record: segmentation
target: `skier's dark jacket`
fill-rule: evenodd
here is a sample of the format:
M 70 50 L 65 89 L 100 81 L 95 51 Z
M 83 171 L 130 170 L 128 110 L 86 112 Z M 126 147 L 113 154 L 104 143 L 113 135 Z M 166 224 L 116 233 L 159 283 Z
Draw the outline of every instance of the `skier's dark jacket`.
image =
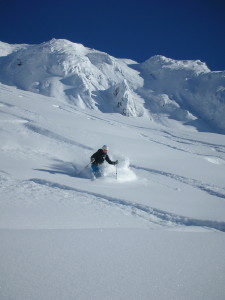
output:
M 101 149 L 98 150 L 98 151 L 91 156 L 91 160 L 94 159 L 94 162 L 93 160 L 92 164 L 97 165 L 102 164 L 104 161 L 105 160 L 110 164 L 115 165 L 115 162 L 111 161 L 108 155 Z

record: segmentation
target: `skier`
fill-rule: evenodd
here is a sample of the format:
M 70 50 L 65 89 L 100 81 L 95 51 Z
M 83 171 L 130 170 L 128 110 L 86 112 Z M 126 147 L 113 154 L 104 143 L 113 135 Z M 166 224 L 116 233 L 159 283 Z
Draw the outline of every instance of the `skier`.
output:
M 107 153 L 109 149 L 108 146 L 104 145 L 101 149 L 98 149 L 98 151 L 94 153 L 91 157 L 91 166 L 94 176 L 97 178 L 101 177 L 101 173 L 99 165 L 100 166 L 105 160 L 110 164 L 114 165 L 118 164 L 118 160 L 114 161 L 111 161 Z

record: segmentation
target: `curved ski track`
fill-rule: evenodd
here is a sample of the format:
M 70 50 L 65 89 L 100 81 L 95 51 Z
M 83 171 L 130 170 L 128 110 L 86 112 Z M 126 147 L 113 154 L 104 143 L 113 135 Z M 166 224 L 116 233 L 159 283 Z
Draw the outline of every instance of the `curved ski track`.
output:
M 137 170 L 143 170 L 150 173 L 154 175 L 158 175 L 165 176 L 180 182 L 191 186 L 194 188 L 199 189 L 213 196 L 215 196 L 219 198 L 225 199 L 225 188 L 214 185 L 206 184 L 198 180 L 171 173 L 154 169 L 146 168 L 133 165 L 129 166 Z M 224 190 L 224 193 L 222 192 L 217 191 L 220 190 Z
M 36 178 L 28 180 L 37 184 L 59 189 L 75 191 L 75 192 L 88 195 L 88 196 L 95 197 L 96 201 L 100 201 L 112 205 L 118 206 L 122 209 L 126 211 L 130 211 L 134 215 L 147 219 L 151 223 L 155 223 L 162 226 L 168 227 L 172 227 L 177 225 L 182 226 L 193 226 L 204 227 L 212 229 L 215 229 L 220 231 L 225 232 L 225 222 L 214 221 L 208 220 L 201 220 L 187 217 L 178 215 L 165 211 L 158 209 L 145 205 L 133 202 L 130 202 L 126 200 L 118 198 L 114 198 L 109 196 L 97 193 L 87 191 L 50 181 Z

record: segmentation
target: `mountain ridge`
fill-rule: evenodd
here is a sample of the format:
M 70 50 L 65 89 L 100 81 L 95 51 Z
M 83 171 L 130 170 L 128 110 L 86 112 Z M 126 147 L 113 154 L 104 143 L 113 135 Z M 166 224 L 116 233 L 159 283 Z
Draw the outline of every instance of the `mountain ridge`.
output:
M 192 125 L 202 121 L 220 131 L 225 132 L 225 121 L 223 117 L 225 112 L 225 71 L 210 71 L 204 62 L 197 60 L 174 60 L 161 55 L 156 55 L 141 63 L 127 59 L 115 58 L 107 53 L 86 47 L 81 44 L 74 43 L 63 39 L 53 39 L 49 41 L 35 45 L 12 45 L 0 42 L 0 81 L 4 84 L 17 86 L 17 88 L 53 97 L 71 103 L 83 109 L 87 108 L 106 112 L 119 113 L 131 117 L 146 117 L 152 120 L 168 117 Z

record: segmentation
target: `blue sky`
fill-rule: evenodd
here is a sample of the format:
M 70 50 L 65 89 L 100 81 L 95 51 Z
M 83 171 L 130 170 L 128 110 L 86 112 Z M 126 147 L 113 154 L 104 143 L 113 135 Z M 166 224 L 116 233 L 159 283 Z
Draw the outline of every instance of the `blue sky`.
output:
M 225 0 L 150 0 L 53 0 L 38 1 L 24 0 L 0 0 L 0 40 L 9 43 L 22 43 L 35 44 L 47 41 L 53 38 L 61 38 L 80 43 L 85 46 L 106 52 L 111 55 L 120 58 L 130 58 L 142 62 L 154 55 L 159 54 L 175 59 L 199 59 L 205 62 L 211 70 L 225 70 Z

